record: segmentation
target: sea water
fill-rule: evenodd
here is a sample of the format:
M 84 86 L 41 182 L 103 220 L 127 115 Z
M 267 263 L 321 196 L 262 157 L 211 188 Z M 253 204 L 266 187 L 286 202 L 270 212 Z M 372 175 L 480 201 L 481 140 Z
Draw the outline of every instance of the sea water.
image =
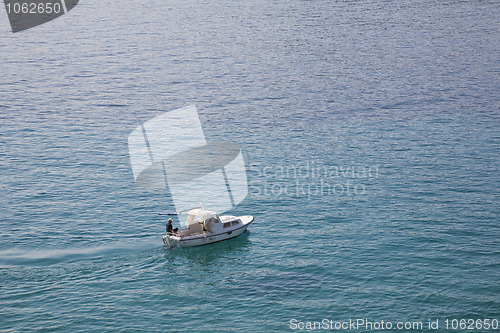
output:
M 6 18 L 0 21 L 0 177 L 0 332 L 272 332 L 337 329 L 346 323 L 363 320 L 350 331 L 394 331 L 397 323 L 416 323 L 414 331 L 443 331 L 462 320 L 500 320 L 499 173 L 499 9 L 498 1 L 243 1 L 168 1 L 130 2 L 114 1 L 81 1 L 70 13 L 39 27 L 13 34 Z M 156 115 L 190 104 L 197 105 L 207 141 L 222 140 L 239 143 L 245 160 L 249 195 L 228 214 L 254 214 L 255 220 L 246 234 L 232 240 L 203 247 L 169 250 L 161 243 L 166 220 L 156 213 L 175 209 L 168 190 L 145 190 L 135 185 L 128 155 L 127 137 L 133 129 Z

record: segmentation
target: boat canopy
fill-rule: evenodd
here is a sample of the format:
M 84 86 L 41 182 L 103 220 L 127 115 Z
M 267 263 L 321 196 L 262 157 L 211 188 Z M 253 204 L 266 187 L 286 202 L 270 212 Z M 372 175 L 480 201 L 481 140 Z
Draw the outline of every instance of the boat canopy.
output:
M 189 226 L 193 224 L 202 223 L 207 220 L 211 219 L 212 217 L 216 217 L 217 219 L 217 214 L 214 212 L 205 210 L 201 208 L 196 208 L 198 209 L 193 209 L 188 212 L 188 216 L 186 221 L 186 225 L 189 229 Z

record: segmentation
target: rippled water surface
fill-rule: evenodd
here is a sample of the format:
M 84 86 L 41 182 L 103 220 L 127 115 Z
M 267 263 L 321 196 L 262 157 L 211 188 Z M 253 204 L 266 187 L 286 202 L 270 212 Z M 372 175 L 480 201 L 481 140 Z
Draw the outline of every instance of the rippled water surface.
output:
M 12 34 L 3 11 L 0 15 L 0 152 L 0 332 L 93 332 L 188 332 L 290 332 L 290 321 L 352 320 L 417 321 L 439 320 L 443 331 L 445 318 L 500 319 L 499 130 L 500 8 L 497 1 L 260 1 L 179 1 L 83 1 L 66 16 L 24 32 Z M 167 190 L 147 191 L 135 185 L 128 156 L 127 137 L 135 127 L 161 113 L 190 104 L 197 104 L 207 140 L 228 140 L 241 145 L 247 167 L 250 195 L 230 213 L 256 216 L 249 232 L 233 240 L 199 248 L 168 250 L 161 242 L 165 221 L 157 212 L 174 209 Z

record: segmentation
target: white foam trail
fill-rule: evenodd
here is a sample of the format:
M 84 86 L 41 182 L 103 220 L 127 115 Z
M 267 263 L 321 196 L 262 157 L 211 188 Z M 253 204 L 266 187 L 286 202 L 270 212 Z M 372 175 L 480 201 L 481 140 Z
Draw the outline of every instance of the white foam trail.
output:
M 15 248 L 0 251 L 0 265 L 5 266 L 32 265 L 37 265 L 44 266 L 66 261 L 80 260 L 112 255 L 126 251 L 139 251 L 156 248 L 161 246 L 156 238 L 151 242 L 146 240 L 122 241 L 112 243 L 108 245 L 103 245 L 92 247 L 64 248 L 60 249 L 23 249 Z

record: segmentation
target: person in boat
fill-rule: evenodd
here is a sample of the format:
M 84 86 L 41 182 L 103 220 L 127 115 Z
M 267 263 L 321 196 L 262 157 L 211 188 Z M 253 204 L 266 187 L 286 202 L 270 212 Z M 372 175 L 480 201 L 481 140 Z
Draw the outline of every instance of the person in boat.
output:
M 169 234 L 173 234 L 177 232 L 177 228 L 173 229 L 172 223 L 172 219 L 170 218 L 167 223 L 166 226 L 166 233 Z

